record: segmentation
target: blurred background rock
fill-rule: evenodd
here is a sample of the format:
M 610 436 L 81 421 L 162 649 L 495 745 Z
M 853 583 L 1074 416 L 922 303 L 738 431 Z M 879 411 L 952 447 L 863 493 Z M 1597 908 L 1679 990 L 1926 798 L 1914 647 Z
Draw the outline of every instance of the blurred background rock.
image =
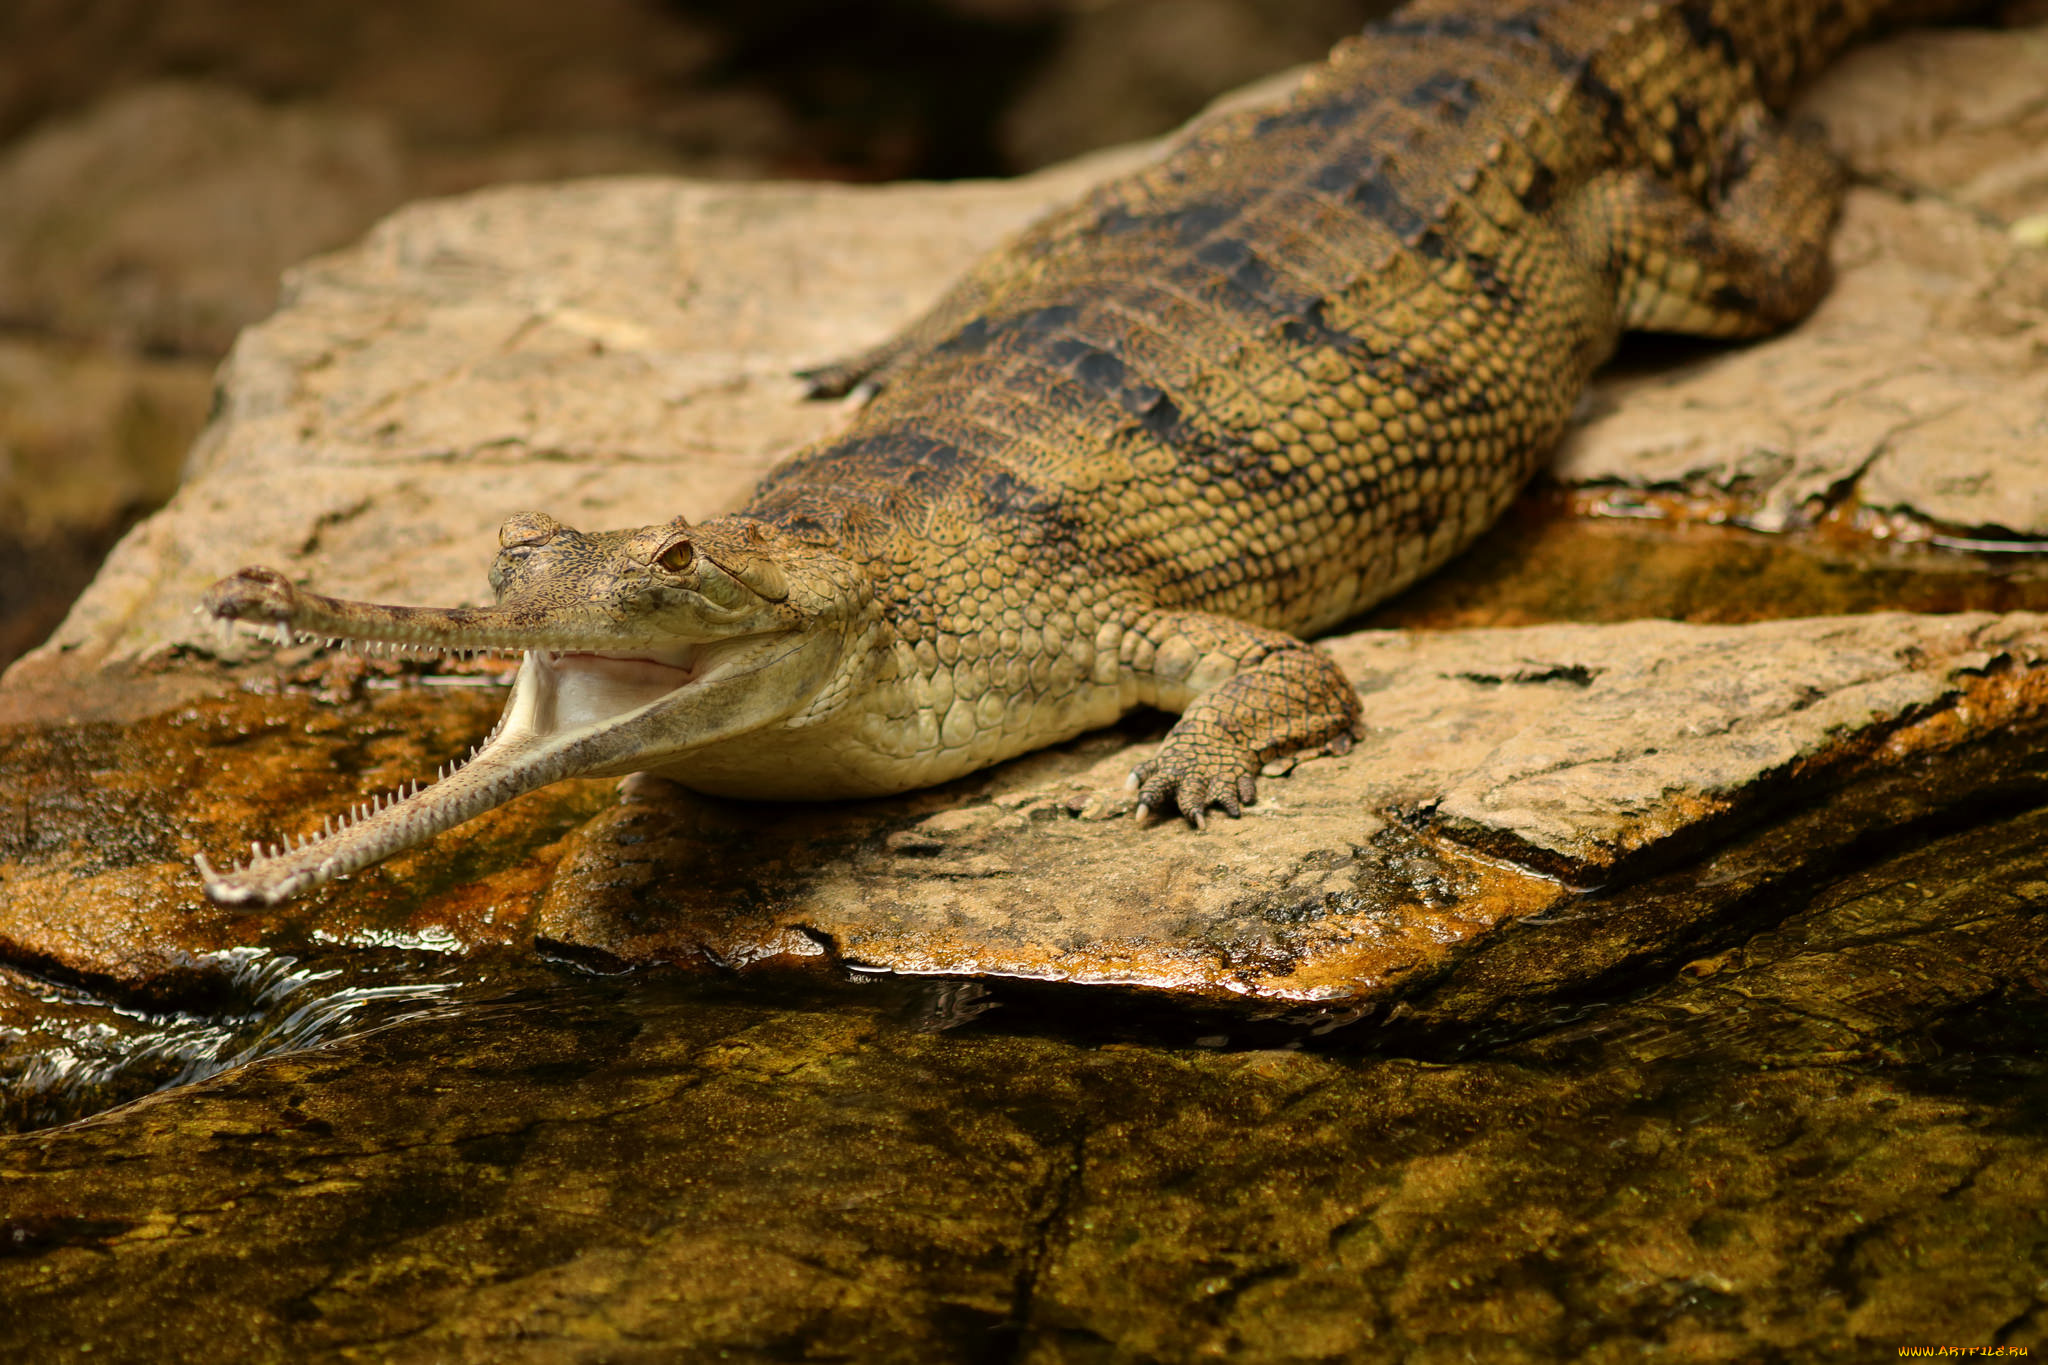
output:
M 873 180 L 1007 175 L 1172 127 L 1216 94 L 1270 71 L 1313 59 L 1384 6 L 1374 0 L 655 0 L 315 0 L 283 6 L 247 0 L 14 0 L 0 7 L 0 667 L 45 637 L 116 539 L 175 489 L 184 453 L 208 414 L 212 370 L 241 327 L 271 311 L 286 267 L 349 242 L 403 201 L 504 182 L 634 173 Z

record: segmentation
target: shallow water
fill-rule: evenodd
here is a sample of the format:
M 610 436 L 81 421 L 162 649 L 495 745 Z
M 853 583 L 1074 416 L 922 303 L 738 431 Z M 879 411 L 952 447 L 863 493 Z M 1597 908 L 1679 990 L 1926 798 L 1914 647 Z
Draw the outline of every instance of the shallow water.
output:
M 69 1122 L 160 1090 L 190 1085 L 267 1056 L 315 1047 L 386 1025 L 460 1008 L 463 1000 L 498 988 L 483 964 L 457 964 L 439 956 L 350 954 L 313 965 L 289 954 L 248 947 L 207 955 L 216 987 L 205 1004 L 179 1009 L 111 1001 L 86 989 L 11 970 L 0 981 L 20 1003 L 41 1006 L 7 1031 L 21 1034 L 0 1064 L 0 1132 L 22 1132 Z

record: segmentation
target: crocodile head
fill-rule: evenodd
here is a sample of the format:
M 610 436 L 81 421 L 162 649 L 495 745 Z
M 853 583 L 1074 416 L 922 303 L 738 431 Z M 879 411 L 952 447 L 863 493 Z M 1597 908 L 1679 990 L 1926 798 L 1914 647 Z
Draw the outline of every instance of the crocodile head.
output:
M 520 652 L 524 656 L 505 712 L 485 744 L 437 782 L 380 799 L 305 840 L 257 852 L 252 862 L 221 873 L 197 859 L 208 897 L 223 904 L 272 903 L 380 860 L 530 790 L 570 777 L 614 775 L 686 764 L 689 751 L 797 716 L 818 700 L 849 655 L 845 641 L 862 597 L 848 562 L 753 520 L 725 517 L 693 527 L 683 520 L 627 531 L 581 534 L 542 513 L 519 513 L 504 523 L 490 581 L 498 599 L 491 607 L 446 609 L 388 606 L 340 600 L 302 591 L 274 569 L 247 568 L 209 588 L 202 608 L 221 621 L 251 624 L 285 644 L 311 638 L 398 653 Z

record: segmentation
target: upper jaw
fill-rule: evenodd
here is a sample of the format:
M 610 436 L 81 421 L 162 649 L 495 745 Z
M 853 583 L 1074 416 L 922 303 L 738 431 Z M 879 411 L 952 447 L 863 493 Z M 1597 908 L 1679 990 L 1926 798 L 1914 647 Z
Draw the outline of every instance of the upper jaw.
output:
M 307 639 L 367 648 L 369 652 L 422 653 L 521 652 L 535 650 L 662 659 L 697 647 L 697 642 L 679 644 L 649 629 L 636 636 L 597 608 L 550 604 L 544 608 L 514 604 L 472 608 L 437 608 L 384 605 L 329 597 L 300 588 L 276 570 L 251 566 L 216 582 L 205 594 L 200 609 L 230 631 L 239 622 L 286 646 Z M 711 622 L 719 635 L 746 635 L 743 622 Z

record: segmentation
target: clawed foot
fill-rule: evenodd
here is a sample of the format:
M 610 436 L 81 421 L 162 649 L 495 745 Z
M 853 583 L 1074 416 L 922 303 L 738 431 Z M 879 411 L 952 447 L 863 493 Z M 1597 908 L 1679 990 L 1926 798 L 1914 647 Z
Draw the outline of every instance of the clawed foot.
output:
M 1208 810 L 1216 807 L 1232 818 L 1240 818 L 1244 807 L 1257 802 L 1257 779 L 1265 767 L 1249 751 L 1233 754 L 1213 750 L 1205 752 L 1193 745 L 1177 744 L 1171 734 L 1158 755 L 1135 766 L 1125 785 L 1138 792 L 1138 813 L 1141 819 L 1177 812 L 1198 830 L 1204 827 Z M 1297 758 L 1320 754 L 1341 755 L 1354 747 L 1350 734 L 1340 734 L 1325 744 L 1284 760 L 1289 771 Z
M 1197 829 L 1203 828 L 1209 807 L 1218 807 L 1234 819 L 1241 816 L 1243 807 L 1257 801 L 1256 762 L 1248 767 L 1206 755 L 1175 755 L 1169 742 L 1159 756 L 1139 764 L 1130 775 L 1126 786 L 1138 790 L 1138 812 L 1141 818 L 1177 811 Z
M 1182 648 L 1173 676 L 1183 681 L 1206 670 L 1212 676 L 1232 661 L 1239 670 L 1192 696 L 1155 757 L 1137 766 L 1132 775 L 1141 814 L 1176 812 L 1200 829 L 1209 810 L 1219 808 L 1234 819 L 1257 798 L 1257 779 L 1267 761 L 1348 747 L 1360 721 L 1359 694 L 1332 657 L 1281 634 L 1198 612 L 1148 618 L 1148 629 Z M 1187 664 L 1189 655 L 1203 664 L 1199 670 Z

